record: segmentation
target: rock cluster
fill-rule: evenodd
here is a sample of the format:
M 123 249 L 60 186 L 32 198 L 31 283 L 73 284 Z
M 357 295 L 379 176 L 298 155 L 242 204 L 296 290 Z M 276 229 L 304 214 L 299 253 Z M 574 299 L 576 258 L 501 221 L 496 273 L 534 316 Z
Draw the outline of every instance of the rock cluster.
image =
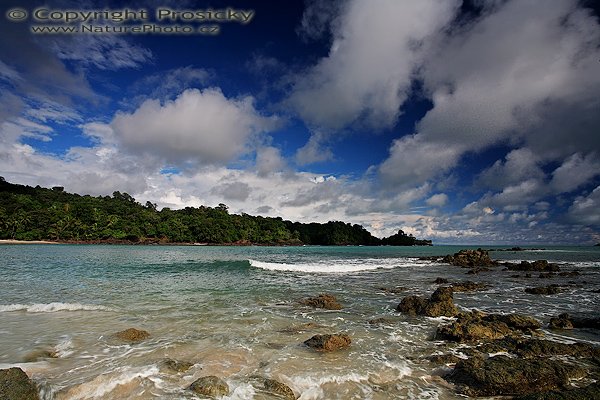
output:
M 342 305 L 338 302 L 335 296 L 328 294 L 321 294 L 315 297 L 304 299 L 300 301 L 301 304 L 317 308 L 321 308 L 331 310 L 338 310 L 342 309 Z
M 418 296 L 408 296 L 402 299 L 396 310 L 405 314 L 412 315 L 422 315 L 432 317 L 437 317 L 444 316 L 451 317 L 457 315 L 458 311 L 453 302 L 453 291 L 451 287 L 439 287 L 431 296 L 429 299 Z
M 536 271 L 553 272 L 557 272 L 561 270 L 558 264 L 550 263 L 546 260 L 538 260 L 533 262 L 523 261 L 518 264 L 512 263 L 507 263 L 505 264 L 508 270 L 517 271 Z
M 456 342 L 474 342 L 484 340 L 495 340 L 504 338 L 510 336 L 516 336 L 525 333 L 533 333 L 542 326 L 536 319 L 526 316 L 518 314 L 486 314 L 475 311 L 468 313 L 461 313 L 455 321 L 448 325 L 440 326 L 437 330 L 435 335 L 436 339 L 445 340 Z
M 498 263 L 490 258 L 488 251 L 480 249 L 475 250 L 461 250 L 453 255 L 448 255 L 443 257 L 442 261 L 449 264 L 462 267 L 468 268 L 479 267 L 477 268 L 486 267 L 492 267 L 497 265 Z

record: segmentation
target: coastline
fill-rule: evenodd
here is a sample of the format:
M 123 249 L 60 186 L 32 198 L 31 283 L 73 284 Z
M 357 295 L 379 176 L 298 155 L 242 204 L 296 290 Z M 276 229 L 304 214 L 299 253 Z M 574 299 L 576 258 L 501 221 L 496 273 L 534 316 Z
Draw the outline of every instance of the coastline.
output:
M 23 245 L 32 244 L 61 244 L 58 242 L 40 240 L 28 241 L 24 240 L 8 239 L 0 239 L 0 245 L 18 245 L 25 244 Z

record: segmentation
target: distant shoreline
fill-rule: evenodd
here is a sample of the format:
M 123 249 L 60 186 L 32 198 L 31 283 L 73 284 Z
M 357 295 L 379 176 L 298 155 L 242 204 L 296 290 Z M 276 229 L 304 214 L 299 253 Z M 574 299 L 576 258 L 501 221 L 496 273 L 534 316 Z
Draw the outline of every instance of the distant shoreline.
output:
M 18 244 L 60 244 L 57 242 L 40 240 L 28 241 L 24 240 L 4 239 L 0 239 L 0 245 L 5 244 L 9 245 Z

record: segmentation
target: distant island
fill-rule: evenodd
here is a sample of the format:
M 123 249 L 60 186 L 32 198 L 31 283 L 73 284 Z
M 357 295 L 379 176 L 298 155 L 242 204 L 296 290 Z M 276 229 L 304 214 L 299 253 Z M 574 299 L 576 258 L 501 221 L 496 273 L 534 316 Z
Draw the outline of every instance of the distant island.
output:
M 35 241 L 47 240 L 69 243 L 150 244 L 261 245 L 304 245 L 429 246 L 433 243 L 429 240 L 421 240 L 400 230 L 396 234 L 382 239 L 375 237 L 361 225 L 334 221 L 323 223 L 299 223 L 271 217 L 253 216 L 246 214 L 229 214 L 226 204 L 220 204 L 216 207 L 188 207 L 178 210 L 167 208 L 158 209 L 156 204 L 148 201 L 144 206 L 128 194 L 115 191 L 112 196 L 95 196 L 66 193 L 63 187 L 43 188 L 39 186 L 34 187 L 10 183 L 0 176 L 0 239 Z

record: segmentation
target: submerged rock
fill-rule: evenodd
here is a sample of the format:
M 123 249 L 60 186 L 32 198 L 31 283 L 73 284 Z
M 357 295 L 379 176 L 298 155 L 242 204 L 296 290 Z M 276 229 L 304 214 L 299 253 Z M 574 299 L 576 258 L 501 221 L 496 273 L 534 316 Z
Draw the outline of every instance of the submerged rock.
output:
M 449 287 L 439 287 L 431 296 L 429 299 L 418 296 L 408 296 L 402 299 L 396 310 L 409 315 L 422 315 L 432 317 L 446 316 L 451 317 L 457 315 L 458 311 L 453 302 L 453 290 Z
M 191 384 L 188 389 L 198 394 L 211 397 L 227 396 L 229 393 L 229 387 L 226 382 L 219 378 L 215 376 L 205 376 L 198 379 Z
M 319 296 L 305 299 L 300 301 L 301 304 L 317 308 L 321 308 L 331 310 L 338 310 L 342 309 L 342 305 L 338 302 L 335 296 L 328 294 L 320 294 Z
M 327 334 L 323 335 L 315 335 L 309 339 L 304 342 L 305 345 L 317 351 L 324 352 L 329 352 L 343 349 L 349 347 L 351 343 L 351 339 L 348 335 L 344 334 Z
M 517 271 L 536 271 L 559 272 L 560 268 L 558 264 L 550 263 L 546 260 L 538 260 L 533 262 L 522 261 L 518 264 L 510 263 L 505 264 L 508 270 Z
M 557 294 L 562 292 L 560 286 L 556 285 L 551 285 L 547 286 L 528 288 L 525 289 L 525 292 L 530 294 L 545 295 L 550 295 Z
M 488 285 L 484 283 L 479 283 L 471 281 L 465 281 L 463 282 L 456 282 L 451 285 L 453 291 L 456 292 L 471 292 L 475 291 L 484 290 L 488 288 Z
M 133 343 L 142 341 L 150 337 L 150 333 L 144 330 L 140 330 L 133 328 L 129 328 L 119 332 L 114 333 L 113 336 L 114 337 L 121 340 L 131 342 Z
M 445 379 L 458 385 L 459 392 L 471 396 L 522 395 L 545 391 L 565 388 L 571 379 L 583 378 L 586 374 L 585 370 L 579 367 L 554 360 L 546 359 L 540 359 L 526 360 L 501 356 L 497 356 L 484 359 L 480 357 L 474 357 L 457 362 L 456 367 Z
M 387 294 L 398 294 L 406 291 L 407 289 L 404 287 L 397 287 L 393 288 L 380 287 L 378 290 Z
M 284 399 L 291 400 L 296 400 L 296 396 L 293 391 L 290 387 L 276 380 L 272 379 L 265 379 L 263 385 L 264 390 L 270 393 L 275 394 Z
M 170 359 L 165 359 L 162 363 L 164 366 L 173 371 L 182 373 L 185 372 L 191 368 L 194 364 L 190 362 Z
M 458 316 L 457 320 L 448 325 L 438 327 L 435 337 L 438 339 L 459 342 L 471 342 L 483 340 L 495 340 L 502 339 L 509 336 L 516 336 L 526 333 L 530 333 L 540 328 L 541 324 L 533 318 L 518 314 L 491 314 L 487 315 L 483 313 L 475 311 L 470 313 L 463 313 Z
M 549 328 L 554 329 L 566 329 L 581 328 L 600 329 L 600 318 L 571 317 L 568 313 L 564 313 L 552 318 L 551 317 L 549 324 Z
M 21 368 L 14 367 L 7 369 L 0 369 L 0 399 L 5 400 L 39 400 L 39 397 L 37 389 L 35 385 Z
M 475 250 L 461 250 L 453 255 L 448 255 L 443 258 L 442 261 L 451 265 L 470 268 L 475 267 L 492 267 L 497 265 L 497 262 L 493 261 L 489 256 L 488 251 L 480 249 Z
M 449 283 L 448 279 L 443 278 L 439 277 L 438 278 L 437 277 L 433 283 L 436 284 L 445 284 Z

